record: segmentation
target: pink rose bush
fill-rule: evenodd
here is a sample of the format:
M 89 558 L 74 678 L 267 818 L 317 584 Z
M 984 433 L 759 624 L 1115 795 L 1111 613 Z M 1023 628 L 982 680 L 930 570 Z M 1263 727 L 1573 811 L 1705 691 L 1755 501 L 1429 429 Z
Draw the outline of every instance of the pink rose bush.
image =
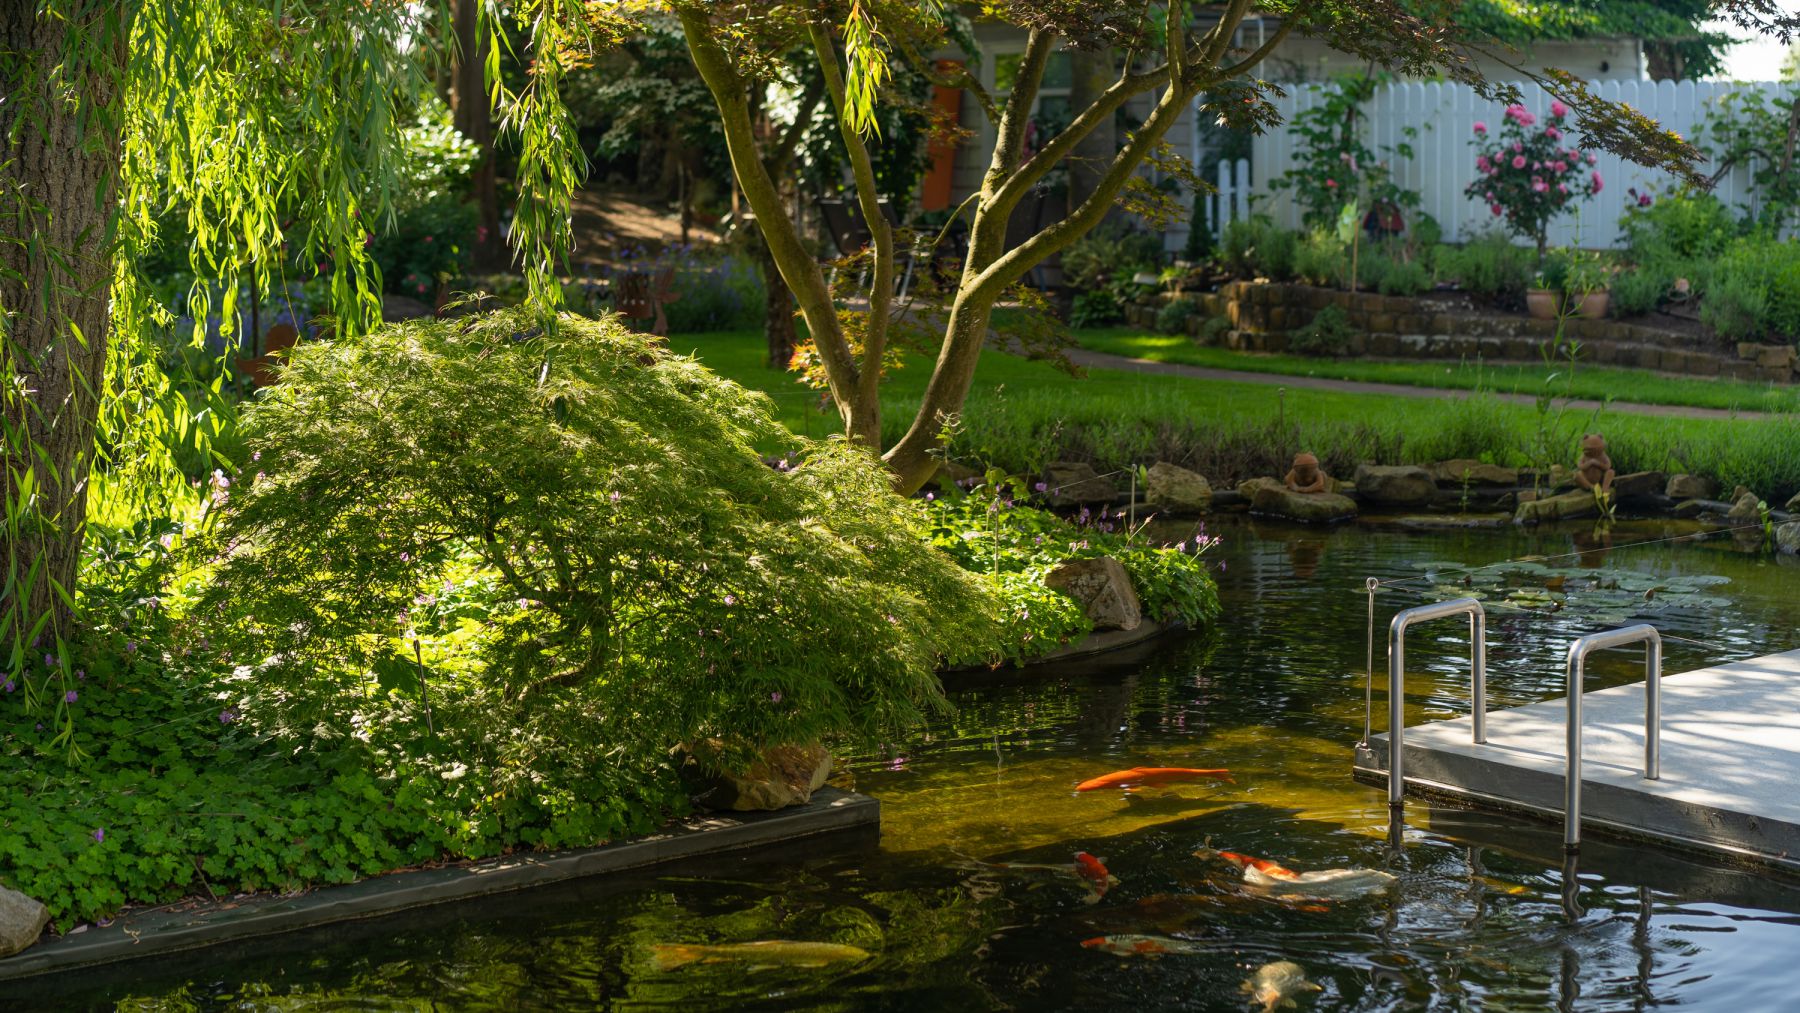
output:
M 1542 254 L 1548 223 L 1568 210 L 1573 201 L 1600 193 L 1605 183 L 1598 170 L 1592 168 L 1597 161 L 1595 154 L 1567 145 L 1569 107 L 1554 100 L 1544 121 L 1520 104 L 1508 106 L 1497 129 L 1490 130 L 1486 123 L 1476 123 L 1472 140 L 1478 177 L 1465 188 L 1465 196 L 1486 203 L 1493 217 L 1502 219 L 1511 232 L 1534 240 Z

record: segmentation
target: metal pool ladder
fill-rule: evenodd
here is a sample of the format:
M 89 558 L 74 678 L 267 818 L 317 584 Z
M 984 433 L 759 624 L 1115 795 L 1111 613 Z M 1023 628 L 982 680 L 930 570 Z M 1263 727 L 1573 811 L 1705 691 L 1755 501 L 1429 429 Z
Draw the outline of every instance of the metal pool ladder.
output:
M 1486 678 L 1486 633 L 1485 610 L 1476 598 L 1459 598 L 1406 609 L 1396 614 L 1390 623 L 1388 643 L 1389 680 L 1389 805 L 1396 809 L 1396 820 L 1404 804 L 1404 779 L 1403 770 L 1404 700 L 1403 689 L 1405 632 L 1414 623 L 1467 614 L 1470 621 L 1472 681 L 1472 741 L 1477 744 L 1485 744 Z
M 1662 647 L 1660 633 L 1650 624 L 1638 624 L 1580 637 L 1569 646 L 1567 657 L 1567 704 L 1564 847 L 1567 852 L 1577 851 L 1580 841 L 1582 746 L 1582 701 L 1585 658 L 1591 651 L 1623 646 L 1642 641 L 1646 644 L 1645 780 L 1660 779 L 1660 680 L 1662 665 Z

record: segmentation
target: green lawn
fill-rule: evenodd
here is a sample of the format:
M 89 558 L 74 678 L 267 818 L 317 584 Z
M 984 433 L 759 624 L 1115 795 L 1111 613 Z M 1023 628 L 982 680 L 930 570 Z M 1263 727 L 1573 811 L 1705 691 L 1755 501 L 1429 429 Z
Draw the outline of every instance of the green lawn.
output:
M 1771 420 L 1688 419 L 1570 410 L 1540 415 L 1535 408 L 1488 398 L 1407 398 L 1294 388 L 1281 395 L 1271 386 L 1096 369 L 1077 380 L 1045 363 L 990 351 L 983 356 L 971 397 L 951 436 L 949 451 L 958 460 L 1020 472 L 1039 470 L 1047 461 L 1067 457 L 1090 460 L 1104 470 L 1161 459 L 1184 463 L 1215 479 L 1234 480 L 1253 474 L 1279 474 L 1297 450 L 1312 450 L 1342 474 L 1361 461 L 1413 463 L 1465 457 L 1515 465 L 1574 461 L 1579 434 L 1598 430 L 1606 435 L 1619 470 L 1692 471 L 1714 477 L 1728 488 L 1741 483 L 1778 503 L 1800 488 L 1800 415 Z M 772 395 L 783 422 L 798 433 L 819 437 L 839 431 L 835 412 L 818 412 L 818 394 L 796 383 L 793 375 L 764 366 L 762 336 L 754 331 L 672 336 L 669 346 L 746 385 Z M 892 442 L 910 423 L 929 370 L 929 360 L 915 357 L 888 379 L 883 403 L 885 440 Z
M 1537 396 L 1545 389 L 1546 378 L 1553 371 L 1541 365 L 1496 364 L 1477 361 L 1422 361 L 1324 360 L 1297 356 L 1250 353 L 1197 345 L 1186 336 L 1145 333 L 1137 329 L 1111 328 L 1080 331 L 1076 336 L 1081 346 L 1095 351 L 1154 361 L 1248 372 L 1467 390 L 1477 389 Z M 1773 412 L 1800 412 L 1800 387 L 1720 379 L 1676 378 L 1651 371 L 1577 364 L 1567 392 L 1576 398 L 1625 402 Z M 1564 389 L 1560 375 L 1554 385 L 1560 395 Z

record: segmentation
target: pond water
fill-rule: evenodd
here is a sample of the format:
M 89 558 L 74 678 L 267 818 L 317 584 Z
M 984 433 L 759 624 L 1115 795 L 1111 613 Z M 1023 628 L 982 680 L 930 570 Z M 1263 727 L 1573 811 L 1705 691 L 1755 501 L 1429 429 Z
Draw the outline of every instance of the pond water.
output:
M 1298 998 L 1302 1009 L 1501 1009 L 1790 1008 L 1800 977 L 1800 885 L 1677 855 L 1591 840 L 1573 877 L 1564 874 L 1557 827 L 1411 802 L 1403 847 L 1390 850 L 1384 792 L 1349 779 L 1350 754 L 1365 724 L 1366 576 L 1398 581 L 1378 598 L 1378 621 L 1428 595 L 1480 589 L 1497 606 L 1489 617 L 1491 707 L 1560 696 L 1562 646 L 1573 636 L 1640 614 L 1669 633 L 1667 672 L 1800 647 L 1800 567 L 1664 524 L 1619 524 L 1608 547 L 1589 530 L 1421 530 L 1361 524 L 1326 532 L 1222 520 L 1222 623 L 1204 634 L 1178 634 L 1099 660 L 958 678 L 951 686 L 956 713 L 908 740 L 856 758 L 837 780 L 883 801 L 881 839 L 801 843 L 785 855 L 732 858 L 630 878 L 589 882 L 0 989 L 0 1004 L 143 1009 L 705 1008 L 788 1009 L 1249 1009 L 1239 983 L 1265 961 L 1296 960 L 1322 989 Z M 1211 845 L 1304 869 L 1383 867 L 1399 878 L 1385 895 L 1329 904 L 1284 904 L 1246 894 L 1236 869 L 1192 854 Z M 859 964 L 810 969 L 714 964 L 659 971 L 649 949 L 656 943 L 730 943 L 769 939 L 845 942 L 875 954 Z M 1450 623 L 1418 629 L 1409 645 L 1408 722 L 1467 713 L 1466 630 Z M 1129 766 L 1229 767 L 1236 781 L 1075 794 L 1077 781 Z M 1119 882 L 1097 901 L 1074 875 L 996 867 L 999 862 L 1068 863 L 1079 849 L 1102 857 Z M 1102 934 L 1148 934 L 1181 941 L 1182 952 L 1155 959 L 1115 956 L 1080 944 Z M 1595 664 L 1596 683 L 1624 683 L 1641 671 L 1641 654 L 1617 651 Z M 1533 556 L 1520 570 L 1465 572 L 1457 568 Z M 1377 686 L 1375 730 L 1385 726 L 1385 701 Z

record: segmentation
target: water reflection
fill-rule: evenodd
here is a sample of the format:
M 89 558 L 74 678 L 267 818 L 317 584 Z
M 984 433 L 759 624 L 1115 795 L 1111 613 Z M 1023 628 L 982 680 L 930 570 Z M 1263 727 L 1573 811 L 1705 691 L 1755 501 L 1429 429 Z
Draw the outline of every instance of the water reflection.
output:
M 1662 851 L 1589 839 L 1576 866 L 1563 863 L 1559 827 L 1412 802 L 1410 829 L 1392 824 L 1382 791 L 1349 780 L 1350 749 L 1364 732 L 1367 576 L 1404 582 L 1380 594 L 1377 630 L 1395 610 L 1419 603 L 1420 563 L 1482 564 L 1539 555 L 1556 567 L 1637 574 L 1657 585 L 1695 576 L 1726 579 L 1706 590 L 1728 606 L 1663 608 L 1654 619 L 1667 634 L 1670 673 L 1800 646 L 1793 565 L 1711 541 L 1687 542 L 1692 526 L 1619 523 L 1607 542 L 1592 530 L 1295 530 L 1257 522 L 1224 525 L 1223 620 L 1211 633 L 1167 638 L 1126 654 L 1021 672 L 975 673 L 950 686 L 958 711 L 911 738 L 856 757 L 839 781 L 882 798 L 881 844 L 842 842 L 842 850 L 724 859 L 640 878 L 567 885 L 472 905 L 23 986 L 0 986 L 0 1008 L 119 1005 L 132 1009 L 359 1008 L 1116 1009 L 1122 1007 L 1244 1009 L 1237 983 L 1266 961 L 1296 960 L 1324 990 L 1299 1001 L 1312 1009 L 1638 1010 L 1670 1003 L 1769 1010 L 1787 1005 L 1800 941 L 1800 888 Z M 1490 706 L 1507 707 L 1560 693 L 1562 650 L 1593 618 L 1564 611 L 1495 609 L 1490 619 Z M 1291 904 L 1247 893 L 1236 869 L 1192 855 L 1209 839 L 1215 847 L 1273 859 L 1296 870 L 1373 867 L 1400 877 L 1385 895 L 1328 904 Z M 719 965 L 660 972 L 646 954 L 653 943 L 731 943 L 773 938 L 855 944 L 874 955 L 867 963 L 806 971 Z M 1466 631 L 1447 623 L 1408 644 L 1407 720 L 1459 716 L 1468 710 Z M 1236 784 L 1176 784 L 1133 792 L 1073 792 L 1078 781 L 1130 766 L 1230 767 Z M 998 871 L 983 862 L 1068 863 L 1077 849 L 1100 856 L 1121 882 L 1095 904 L 1076 878 Z M 1194 951 L 1143 962 L 1082 948 L 1083 938 L 1145 932 L 1186 941 Z M 1641 678 L 1636 654 L 1595 658 L 1596 686 Z M 1385 704 L 1377 690 L 1375 730 L 1385 726 Z

